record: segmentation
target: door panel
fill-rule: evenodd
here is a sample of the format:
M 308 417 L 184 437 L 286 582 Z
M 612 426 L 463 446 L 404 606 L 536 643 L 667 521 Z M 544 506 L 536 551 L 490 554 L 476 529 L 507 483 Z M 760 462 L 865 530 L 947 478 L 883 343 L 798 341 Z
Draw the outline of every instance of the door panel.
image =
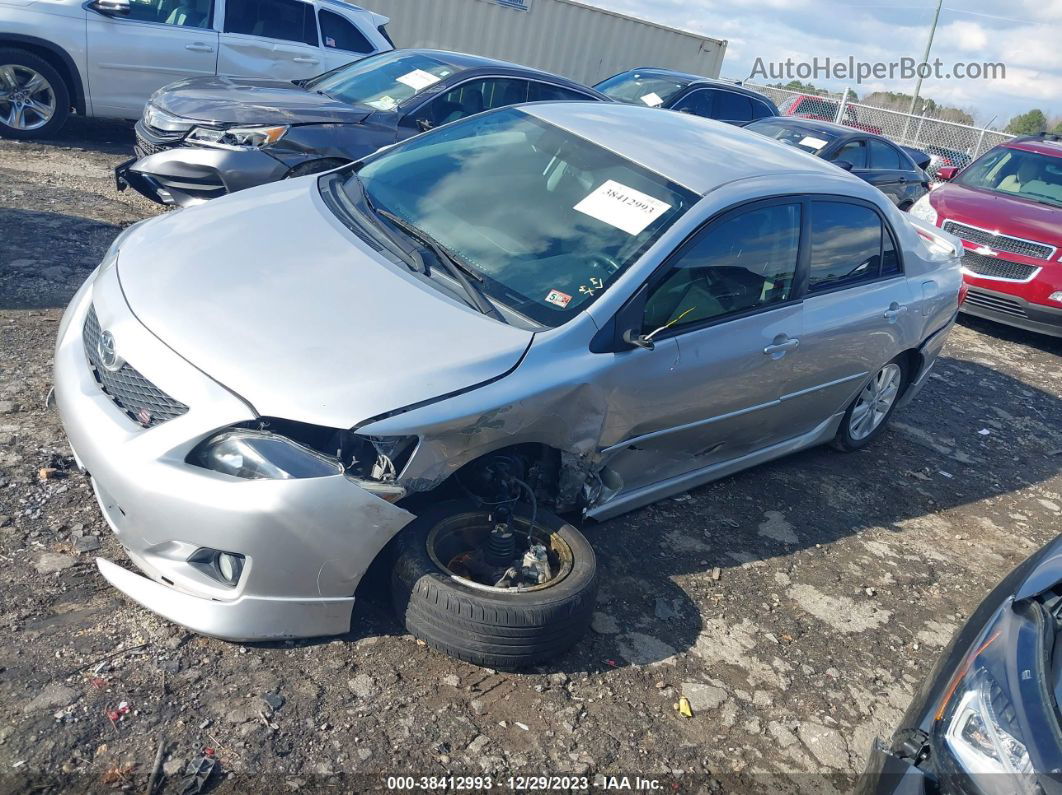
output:
M 218 32 L 209 28 L 123 18 L 111 18 L 89 11 L 87 15 L 87 72 L 93 115 L 123 118 L 139 118 L 150 95 L 163 86 L 181 79 L 215 74 L 218 53 Z M 146 13 L 149 7 L 159 20 L 172 19 L 179 11 L 177 2 L 170 6 L 160 0 L 157 4 L 134 4 L 145 8 L 133 11 Z M 209 16 L 209 4 L 204 2 L 206 17 L 197 17 L 204 26 Z M 188 24 L 197 20 L 190 16 L 180 16 Z
M 220 37 L 217 70 L 220 75 L 292 80 L 311 77 L 327 70 L 324 53 L 320 47 L 314 5 L 300 0 L 226 0 L 225 16 Z
M 800 204 L 775 201 L 737 210 L 712 222 L 688 242 L 650 286 L 645 304 L 642 334 L 661 338 L 656 350 L 640 357 L 656 369 L 646 372 L 632 371 L 616 381 L 611 390 L 614 417 L 631 419 L 627 425 L 609 427 L 610 467 L 622 477 L 626 491 L 744 455 L 782 440 L 787 432 L 780 422 L 781 395 L 802 330 L 801 304 L 792 302 L 800 238 Z M 667 342 L 669 359 L 650 359 Z
M 791 381 L 786 384 L 782 401 L 785 419 L 795 435 L 807 432 L 825 418 L 844 410 L 863 384 L 879 368 L 905 349 L 914 335 L 915 305 L 907 280 L 900 272 L 891 235 L 882 236 L 884 229 L 878 215 L 868 207 L 837 202 L 811 202 L 810 293 L 804 298 L 803 329 L 798 355 L 793 357 Z M 873 263 L 868 269 L 860 266 L 866 261 Z

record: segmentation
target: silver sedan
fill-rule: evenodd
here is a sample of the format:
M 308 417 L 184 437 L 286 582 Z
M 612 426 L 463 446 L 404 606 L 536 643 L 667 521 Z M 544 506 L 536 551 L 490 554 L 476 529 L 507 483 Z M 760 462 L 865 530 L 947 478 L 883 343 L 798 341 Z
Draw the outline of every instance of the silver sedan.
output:
M 701 118 L 629 106 L 557 102 L 502 109 L 447 125 L 324 175 L 274 184 L 154 218 L 124 232 L 73 300 L 60 327 L 55 359 L 57 403 L 77 461 L 90 475 L 104 514 L 139 573 L 104 559 L 97 562 L 107 581 L 150 610 L 201 633 L 239 640 L 325 635 L 348 630 L 357 583 L 386 547 L 397 611 L 409 630 L 438 648 L 484 665 L 519 666 L 555 654 L 576 640 L 589 621 L 597 578 L 592 549 L 560 513 L 604 519 L 794 451 L 829 442 L 849 452 L 870 443 L 926 380 L 961 303 L 960 243 L 903 215 L 877 190 L 833 165 L 758 135 Z

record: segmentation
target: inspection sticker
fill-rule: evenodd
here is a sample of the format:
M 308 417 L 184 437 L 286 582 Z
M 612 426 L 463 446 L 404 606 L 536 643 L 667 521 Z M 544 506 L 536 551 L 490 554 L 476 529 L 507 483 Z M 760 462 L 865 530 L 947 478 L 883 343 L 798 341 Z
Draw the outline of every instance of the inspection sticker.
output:
M 663 104 L 662 98 L 654 92 L 652 92 L 641 97 L 640 98 L 642 102 L 651 107 L 658 107 Z
M 419 91 L 437 82 L 441 79 L 426 71 L 420 69 L 416 69 L 408 73 L 397 78 L 397 81 L 402 83 L 414 89 L 414 91 Z
M 810 147 L 816 150 L 820 149 L 828 144 L 828 141 L 811 136 L 804 136 L 799 143 L 800 146 Z
M 634 189 L 612 180 L 608 180 L 574 206 L 575 210 L 620 229 L 631 235 L 637 235 L 642 231 L 656 218 L 672 206 Z
M 572 296 L 555 289 L 549 291 L 545 299 L 545 301 L 563 308 L 569 304 L 572 298 Z
M 388 95 L 384 95 L 375 100 L 368 101 L 366 104 L 381 110 L 393 110 L 398 104 L 394 98 Z

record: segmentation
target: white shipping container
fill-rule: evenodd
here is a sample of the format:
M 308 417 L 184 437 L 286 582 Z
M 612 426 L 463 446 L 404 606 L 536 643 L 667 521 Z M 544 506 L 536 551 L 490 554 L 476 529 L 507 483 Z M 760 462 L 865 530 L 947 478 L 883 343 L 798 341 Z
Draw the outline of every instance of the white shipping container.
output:
M 551 71 L 590 85 L 614 74 L 640 65 L 672 68 L 708 77 L 718 77 L 727 42 L 644 21 L 569 0 L 361 0 L 359 4 L 392 18 L 387 30 L 398 47 L 427 47 L 479 54 Z

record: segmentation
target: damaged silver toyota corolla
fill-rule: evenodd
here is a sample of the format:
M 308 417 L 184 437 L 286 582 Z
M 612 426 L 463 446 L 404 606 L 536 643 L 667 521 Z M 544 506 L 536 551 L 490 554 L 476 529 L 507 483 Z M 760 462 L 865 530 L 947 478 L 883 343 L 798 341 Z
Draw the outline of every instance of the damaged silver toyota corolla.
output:
M 99 559 L 106 579 L 144 607 L 203 634 L 244 641 L 346 632 L 359 579 L 385 548 L 393 552 L 392 591 L 400 617 L 413 634 L 459 658 L 511 668 L 546 658 L 573 644 L 589 623 L 596 587 L 594 553 L 582 535 L 557 513 L 605 518 L 801 448 L 832 441 L 843 450 L 859 449 L 880 433 L 892 412 L 924 383 L 961 302 L 960 244 L 933 227 L 917 228 L 874 188 L 830 164 L 755 134 L 696 117 L 628 106 L 565 103 L 525 105 L 482 114 L 424 134 L 336 171 L 259 188 L 149 220 L 124 232 L 71 303 L 60 328 L 55 358 L 57 403 L 77 461 L 89 473 L 102 511 L 141 574 Z

